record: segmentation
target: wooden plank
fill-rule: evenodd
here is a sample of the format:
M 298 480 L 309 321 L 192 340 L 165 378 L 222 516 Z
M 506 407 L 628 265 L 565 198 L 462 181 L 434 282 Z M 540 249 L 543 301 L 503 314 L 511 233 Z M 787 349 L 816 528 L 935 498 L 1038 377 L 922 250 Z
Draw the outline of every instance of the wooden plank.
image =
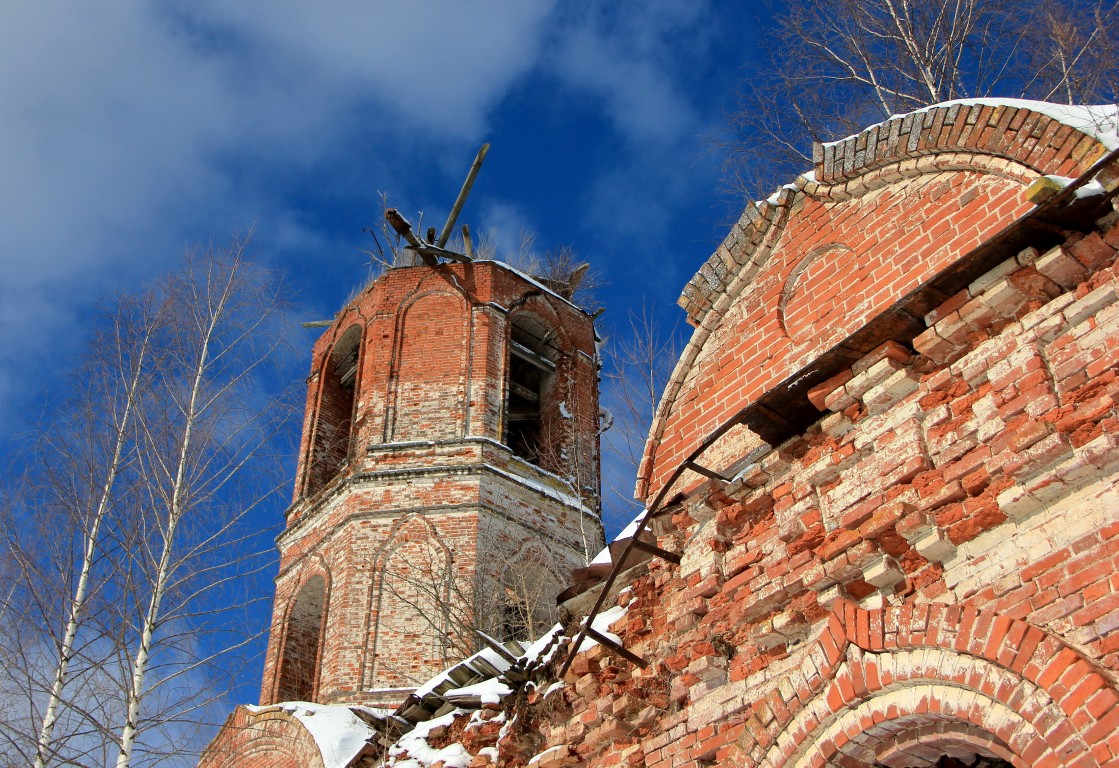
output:
M 633 653 L 616 642 L 611 638 L 599 632 L 589 625 L 585 630 L 585 634 L 600 643 L 608 647 L 630 662 L 643 669 L 648 667 L 649 663 L 641 657 Z
M 556 368 L 555 363 L 521 344 L 515 341 L 510 341 L 510 352 L 519 358 L 548 372 L 554 372 Z
M 641 539 L 637 539 L 634 543 L 635 547 L 660 558 L 668 562 L 678 565 L 681 561 L 681 557 L 679 554 L 663 549 L 658 546 L 645 541 Z

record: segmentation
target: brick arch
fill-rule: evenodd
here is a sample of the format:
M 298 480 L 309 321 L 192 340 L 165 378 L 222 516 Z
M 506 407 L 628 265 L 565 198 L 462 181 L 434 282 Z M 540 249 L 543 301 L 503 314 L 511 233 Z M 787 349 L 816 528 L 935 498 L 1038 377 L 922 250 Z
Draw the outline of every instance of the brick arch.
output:
M 437 528 L 423 514 L 413 513 L 398 519 L 374 557 L 370 584 L 372 592 L 370 619 L 372 624 L 364 678 L 367 682 L 376 679 L 391 681 L 391 687 L 409 687 L 417 684 L 444 666 L 441 634 L 454 630 L 446 624 L 442 609 L 454 598 L 455 558 Z
M 307 416 L 312 422 L 308 431 L 311 435 L 303 461 L 304 467 L 302 486 L 304 494 L 313 495 L 330 482 L 350 457 L 356 412 L 356 394 L 360 389 L 360 366 L 364 344 L 365 326 L 363 322 L 353 322 L 347 325 L 338 324 L 333 330 L 336 338 L 316 365 L 317 386 L 312 394 L 314 406 L 308 408 Z M 353 355 L 357 356 L 356 368 L 352 374 L 341 369 L 347 367 Z
M 754 706 L 752 717 L 761 727 L 746 730 L 759 738 L 740 740 L 738 747 L 749 753 L 754 745 L 763 749 L 765 766 L 898 764 L 903 746 L 923 743 L 950 751 L 981 743 L 994 744 L 989 755 L 1019 766 L 1073 764 L 1091 766 L 1108 762 L 1099 756 L 1101 748 L 1119 757 L 1119 738 L 1110 722 L 1119 716 L 1119 696 L 1110 682 L 1088 660 L 1055 637 L 1023 621 L 968 607 L 924 604 L 867 611 L 840 600 L 801 666 L 787 674 L 787 685 L 774 690 Z
M 1002 108 L 980 102 L 938 106 L 875 126 L 848 140 L 819 149 L 815 174 L 801 177 L 765 202 L 750 204 L 727 238 L 685 289 L 680 301 L 697 329 L 675 368 L 657 411 L 639 473 L 637 494 L 647 501 L 709 433 L 787 382 L 842 341 L 879 318 L 915 335 L 920 316 L 897 310 L 898 302 L 981 246 L 985 233 L 997 232 L 1034 207 L 1022 197 L 1022 186 L 1044 172 L 1076 176 L 1107 150 L 1097 139 L 1023 104 Z M 825 243 L 840 243 L 852 249 L 848 259 L 818 260 L 822 270 L 811 291 L 798 298 L 798 303 L 816 312 L 800 312 L 791 339 L 782 324 L 781 297 L 793 271 L 806 255 Z M 872 347 L 837 351 L 855 360 Z M 687 474 L 686 488 L 701 479 Z M 840 290 L 826 275 L 837 275 Z
M 1064 107 L 1014 99 L 968 99 L 933 106 L 891 118 L 840 141 L 818 146 L 814 151 L 815 180 L 824 185 L 837 185 L 900 161 L 911 160 L 934 153 L 959 152 L 1003 158 L 1026 165 L 1041 174 L 1079 175 L 1106 152 L 1106 147 L 1071 122 Z M 1066 116 L 1059 119 L 1048 113 L 1051 107 L 1066 112 Z
M 440 288 L 418 293 L 401 305 L 397 315 L 396 343 L 392 355 L 389 404 L 390 418 L 386 419 L 386 442 L 405 442 L 419 440 L 457 439 L 465 436 L 467 419 L 467 394 L 469 390 L 470 311 L 468 303 L 460 292 Z
M 331 580 L 329 570 L 323 562 L 315 562 L 313 566 L 305 569 L 285 608 L 282 639 L 278 649 L 275 679 L 271 697 L 272 702 L 294 700 L 313 701 L 317 692 L 330 594 Z
M 227 719 L 223 727 L 202 755 L 198 768 L 239 768 L 258 765 L 273 768 L 325 768 L 321 752 L 313 737 L 297 717 L 280 707 L 254 708 L 239 706 Z
M 551 305 L 550 301 L 544 294 L 537 292 L 528 292 L 511 305 L 507 317 L 507 325 L 517 315 L 523 312 L 537 316 L 553 331 L 560 342 L 557 346 L 565 353 L 574 347 L 563 321 Z

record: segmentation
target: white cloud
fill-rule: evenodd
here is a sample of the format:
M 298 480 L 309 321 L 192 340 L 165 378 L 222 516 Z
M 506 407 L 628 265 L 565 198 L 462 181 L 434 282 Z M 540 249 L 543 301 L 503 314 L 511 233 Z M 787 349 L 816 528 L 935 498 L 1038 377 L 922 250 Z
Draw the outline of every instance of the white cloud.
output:
M 594 3 L 569 4 L 564 7 L 566 23 L 556 26 L 549 63 L 556 77 L 573 88 L 586 91 L 596 97 L 619 133 L 633 144 L 651 144 L 657 147 L 676 142 L 697 131 L 699 123 L 690 101 L 681 88 L 689 60 L 702 58 L 704 51 L 704 26 L 710 24 L 705 2 L 680 2 L 676 0 L 661 0 L 657 2 L 600 4 Z
M 587 170 L 587 199 L 570 201 L 570 206 L 601 206 L 619 217 L 586 220 L 601 234 L 645 232 L 687 187 L 678 177 L 689 173 L 688 150 L 702 126 L 689 92 L 689 62 L 704 57 L 708 4 L 671 0 L 563 3 L 548 0 L 456 2 L 423 0 L 408 3 L 332 2 L 311 5 L 293 0 L 233 3 L 200 0 L 175 4 L 16 4 L 7 8 L 0 32 L 0 376 L 0 419 L 11 405 L 16 369 L 50 373 L 84 341 L 78 319 L 98 297 L 162 272 L 193 239 L 217 238 L 257 221 L 259 237 L 275 250 L 306 250 L 309 259 L 337 245 L 338 232 L 318 231 L 291 194 L 304 179 L 326 179 L 335 189 L 302 191 L 308 197 L 368 195 L 372 215 L 376 189 L 401 190 L 409 179 L 440 172 L 460 180 L 464 155 L 475 147 L 504 98 L 525 82 L 547 81 L 559 87 L 525 96 L 533 102 L 586 98 L 625 142 L 623 153 Z M 517 238 L 521 222 L 501 219 L 505 238 Z M 397 198 L 403 206 L 450 202 Z
M 550 0 L 499 9 L 497 4 L 414 3 L 384 12 L 382 4 L 352 3 L 311 6 L 298 3 L 185 5 L 177 14 L 145 4 L 19 4 L 7 9 L 0 37 L 0 291 L 0 367 L 52 367 L 58 354 L 70 352 L 65 335 L 79 311 L 102 293 L 157 273 L 177 256 L 187 239 L 246 226 L 264 210 L 289 234 L 302 226 L 264 180 L 249 200 L 236 189 L 240 177 L 272 174 L 314 163 L 361 128 L 353 123 L 373 105 L 385 119 L 367 127 L 370 135 L 396 137 L 396 150 L 416 133 L 448 140 L 477 132 L 495 101 L 533 63 L 536 29 L 550 9 Z
M 495 0 L 461 3 L 440 0 L 414 0 L 404 3 L 338 2 L 312 5 L 298 0 L 279 0 L 269 3 L 231 3 L 215 1 L 204 4 L 204 23 L 225 25 L 235 36 L 245 39 L 256 63 L 267 62 L 269 72 L 282 71 L 296 82 L 312 83 L 318 92 L 341 101 L 365 97 L 394 110 L 410 124 L 446 135 L 473 136 L 480 130 L 488 110 L 504 95 L 510 83 L 536 63 L 540 30 L 555 0 L 528 0 L 512 3 Z

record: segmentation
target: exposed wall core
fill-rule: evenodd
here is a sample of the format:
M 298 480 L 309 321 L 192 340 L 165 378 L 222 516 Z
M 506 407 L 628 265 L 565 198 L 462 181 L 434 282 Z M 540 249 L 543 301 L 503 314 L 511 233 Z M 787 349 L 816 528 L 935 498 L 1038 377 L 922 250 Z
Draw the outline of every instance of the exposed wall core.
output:
M 554 684 L 545 674 L 502 699 L 504 723 L 486 733 L 482 705 L 445 726 L 471 765 L 501 768 L 709 768 L 716 765 L 755 768 L 1099 768 L 1119 765 L 1119 127 L 1119 110 L 969 100 L 898 116 L 834 145 L 816 147 L 816 168 L 762 203 L 751 206 L 681 297 L 695 330 L 658 410 L 644 458 L 639 492 L 653 507 L 637 522 L 647 547 L 620 544 L 594 560 L 618 578 L 609 594 L 596 593 L 594 567 L 570 591 L 565 610 L 596 612 Z M 396 750 L 386 766 L 425 758 Z

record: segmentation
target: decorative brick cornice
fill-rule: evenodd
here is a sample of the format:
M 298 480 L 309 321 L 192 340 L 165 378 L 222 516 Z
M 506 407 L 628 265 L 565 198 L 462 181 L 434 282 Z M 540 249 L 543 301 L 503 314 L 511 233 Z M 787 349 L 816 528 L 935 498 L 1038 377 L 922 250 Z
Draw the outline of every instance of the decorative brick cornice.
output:
M 974 170 L 1017 177 L 1051 174 L 1078 176 L 1109 149 L 1094 135 L 1048 113 L 1066 108 L 1026 101 L 980 99 L 936 105 L 892 118 L 839 141 L 815 145 L 813 151 L 814 169 L 762 201 L 748 202 L 743 213 L 722 244 L 684 288 L 678 301 L 693 325 L 701 325 L 707 312 L 716 305 L 742 268 L 758 261 L 758 252 L 774 224 L 782 224 L 789 210 L 802 195 L 825 202 L 842 202 L 897 180 L 948 170 Z

